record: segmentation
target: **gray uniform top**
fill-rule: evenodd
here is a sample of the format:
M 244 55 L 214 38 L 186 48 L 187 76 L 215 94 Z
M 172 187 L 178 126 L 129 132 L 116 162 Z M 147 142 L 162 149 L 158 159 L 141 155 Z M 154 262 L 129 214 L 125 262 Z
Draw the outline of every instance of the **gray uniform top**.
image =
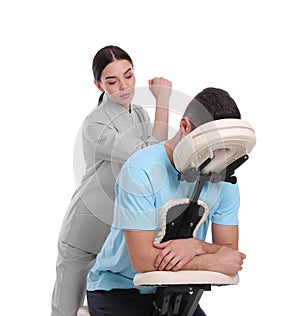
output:
M 60 240 L 80 249 L 97 254 L 101 248 L 109 232 L 112 221 L 114 201 L 115 197 L 114 190 L 115 179 L 124 163 L 130 155 L 139 149 L 158 142 L 151 136 L 152 128 L 148 113 L 140 106 L 132 105 L 130 113 L 126 109 L 105 97 L 101 104 L 90 113 L 84 121 L 82 134 L 83 152 L 86 165 L 86 172 L 82 179 L 81 184 L 74 194 L 71 202 L 64 219 L 60 234 Z

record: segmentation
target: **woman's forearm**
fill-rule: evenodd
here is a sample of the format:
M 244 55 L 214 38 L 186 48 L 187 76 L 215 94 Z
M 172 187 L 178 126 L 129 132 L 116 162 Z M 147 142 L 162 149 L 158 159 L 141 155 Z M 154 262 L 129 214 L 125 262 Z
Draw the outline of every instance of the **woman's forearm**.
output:
M 156 106 L 155 116 L 153 128 L 152 132 L 152 136 L 156 138 L 159 141 L 163 141 L 167 139 L 168 139 L 168 135 L 169 111 L 169 105 L 161 105 L 160 101 L 158 99 Z
M 168 80 L 161 77 L 159 78 L 157 77 L 149 80 L 149 88 L 156 100 L 156 107 L 154 123 L 152 132 L 152 136 L 156 138 L 159 141 L 168 140 L 169 106 L 169 102 L 172 89 L 172 83 Z

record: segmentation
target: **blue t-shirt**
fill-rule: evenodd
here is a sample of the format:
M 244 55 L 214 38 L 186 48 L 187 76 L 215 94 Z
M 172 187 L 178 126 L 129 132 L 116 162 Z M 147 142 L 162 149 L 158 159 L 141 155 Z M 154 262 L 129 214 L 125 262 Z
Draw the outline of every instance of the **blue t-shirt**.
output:
M 87 291 L 102 290 L 137 288 L 142 293 L 151 293 L 156 289 L 149 287 L 134 287 L 133 278 L 137 272 L 132 269 L 123 232 L 124 229 L 143 230 L 157 230 L 160 213 L 161 209 L 165 203 L 173 199 L 182 198 L 190 198 L 196 184 L 178 180 L 178 172 L 171 163 L 168 157 L 163 142 L 140 150 L 129 158 L 121 170 L 117 179 L 115 187 L 116 198 L 114 212 L 114 219 L 110 233 L 97 258 L 95 264 L 89 273 L 87 281 Z M 205 182 L 199 198 L 209 206 L 209 214 L 207 219 L 197 232 L 197 238 L 205 240 L 209 222 L 224 225 L 238 225 L 239 193 L 238 185 L 223 182 L 215 183 Z

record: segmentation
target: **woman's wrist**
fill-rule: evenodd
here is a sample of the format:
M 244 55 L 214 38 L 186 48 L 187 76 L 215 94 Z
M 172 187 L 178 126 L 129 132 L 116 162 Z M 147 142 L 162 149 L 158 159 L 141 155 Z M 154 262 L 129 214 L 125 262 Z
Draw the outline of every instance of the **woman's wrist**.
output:
M 163 97 L 158 97 L 156 100 L 156 110 L 163 110 L 168 111 L 169 109 L 169 98 Z

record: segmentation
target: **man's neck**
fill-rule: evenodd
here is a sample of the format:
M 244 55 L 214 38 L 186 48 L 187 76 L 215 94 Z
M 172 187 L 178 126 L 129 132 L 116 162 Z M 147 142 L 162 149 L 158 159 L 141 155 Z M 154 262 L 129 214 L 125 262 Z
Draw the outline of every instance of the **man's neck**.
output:
M 173 138 L 168 140 L 165 144 L 164 146 L 166 151 L 166 153 L 172 165 L 175 166 L 174 164 L 173 153 L 175 148 L 179 142 L 182 138 L 182 134 L 178 132 Z
M 174 166 L 173 153 L 174 149 L 170 147 L 169 146 L 168 142 L 166 142 L 164 146 L 166 151 L 166 153 L 172 165 Z

